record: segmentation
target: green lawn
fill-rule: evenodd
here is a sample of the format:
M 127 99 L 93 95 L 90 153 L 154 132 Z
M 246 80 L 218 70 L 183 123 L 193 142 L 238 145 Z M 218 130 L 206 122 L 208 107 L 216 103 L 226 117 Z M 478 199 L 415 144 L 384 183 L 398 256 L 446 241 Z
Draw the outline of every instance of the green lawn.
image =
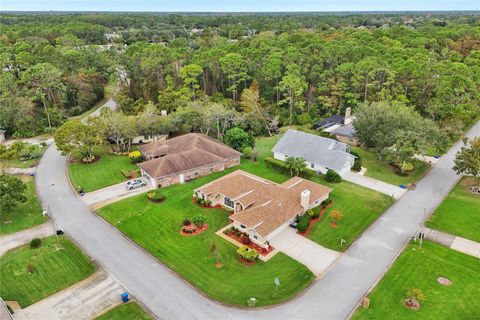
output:
M 258 261 L 255 265 L 247 266 L 240 262 L 236 253 L 236 247 L 213 233 L 229 223 L 228 212 L 222 209 L 206 209 L 198 206 L 191 201 L 193 189 L 217 178 L 232 170 L 207 176 L 182 185 L 176 185 L 163 189 L 167 200 L 160 204 L 154 204 L 148 201 L 144 194 L 123 200 L 100 209 L 99 214 L 193 285 L 211 297 L 222 302 L 234 305 L 245 306 L 250 296 L 258 299 L 257 306 L 269 305 L 288 300 L 300 292 L 313 281 L 314 276 L 306 267 L 281 253 L 267 262 Z M 192 217 L 200 212 L 207 217 L 208 229 L 205 233 L 191 237 L 186 237 L 179 234 L 183 219 Z M 218 270 L 215 266 L 215 260 L 210 253 L 210 247 L 212 243 L 216 244 L 219 250 L 223 267 Z M 275 290 L 274 277 L 279 277 L 281 282 L 278 292 Z
M 24 149 L 24 153 L 28 151 L 36 156 L 36 159 L 24 160 L 25 161 L 20 160 L 19 155 L 14 159 L 8 160 L 6 160 L 8 167 L 17 168 L 27 168 L 37 166 L 41 158 L 47 147 L 42 146 L 33 144 L 25 143 Z
M 370 309 L 358 309 L 352 319 L 384 320 L 389 319 L 479 319 L 480 275 L 480 263 L 478 259 L 430 242 L 425 241 L 421 250 L 417 244 L 410 244 L 393 265 L 370 295 Z M 403 302 L 407 290 L 412 287 L 421 289 L 426 296 L 426 300 L 418 311 L 410 310 L 403 306 Z M 452 286 L 443 286 L 437 283 L 437 277 L 446 277 L 453 282 Z
M 413 160 L 414 167 L 414 171 L 407 176 L 401 176 L 395 172 L 394 168 L 389 165 L 388 162 L 379 160 L 373 152 L 359 147 L 351 147 L 351 149 L 359 154 L 362 160 L 362 167 L 367 167 L 366 176 L 386 182 L 397 186 L 403 184 L 414 183 L 428 170 L 429 166 L 428 164 L 417 159 Z
M 429 219 L 426 224 L 428 227 L 480 242 L 480 196 L 472 193 L 468 191 L 467 187 L 474 183 L 474 179 L 465 177 L 456 185 Z
M 111 154 L 108 146 L 99 147 L 97 154 L 101 157 L 99 161 L 90 164 L 74 163 L 68 163 L 68 169 L 70 178 L 74 187 L 81 186 L 85 192 L 89 192 L 109 186 L 127 180 L 121 173 L 121 169 L 132 170 L 138 170 L 138 166 L 132 163 L 128 156 L 123 156 Z
M 27 176 L 23 176 L 21 177 L 27 186 L 27 190 L 25 194 L 27 198 L 27 202 L 23 203 L 18 203 L 13 209 L 6 211 L 0 209 L 0 235 L 10 234 L 21 230 L 30 228 L 47 221 L 47 218 L 42 215 L 42 210 L 36 196 L 34 178 Z
M 94 272 L 95 267 L 83 253 L 71 242 L 67 238 L 59 237 L 59 243 L 56 242 L 56 237 L 50 237 L 42 240 L 42 246 L 37 249 L 31 249 L 28 245 L 22 246 L 8 252 L 0 258 L 0 296 L 5 300 L 16 300 L 24 308 L 50 295 L 68 287 L 84 279 Z M 29 274 L 28 267 L 30 263 L 33 267 L 33 273 Z
M 133 302 L 128 302 L 128 303 L 120 305 L 112 309 L 99 317 L 95 318 L 95 320 L 150 320 L 152 319 L 137 303 Z

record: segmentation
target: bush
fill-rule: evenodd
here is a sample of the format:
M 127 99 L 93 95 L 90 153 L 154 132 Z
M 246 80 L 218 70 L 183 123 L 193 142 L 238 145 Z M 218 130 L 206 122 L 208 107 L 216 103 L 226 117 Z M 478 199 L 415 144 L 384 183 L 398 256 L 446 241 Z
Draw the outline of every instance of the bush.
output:
M 297 222 L 297 229 L 302 233 L 304 233 L 308 228 L 310 224 L 310 218 L 307 216 L 306 215 L 299 217 L 299 218 Z
M 33 249 L 38 248 L 41 246 L 42 242 L 40 238 L 35 238 L 33 239 L 32 239 L 30 243 L 30 247 Z
M 166 199 L 164 195 L 163 195 L 159 189 L 152 191 L 148 193 L 147 194 L 147 198 L 152 201 L 157 202 L 161 202 L 165 200 Z
M 191 221 L 188 219 L 184 219 L 182 223 L 184 225 L 182 226 L 187 226 L 191 225 Z
M 133 163 L 137 163 L 141 161 L 142 159 L 142 155 L 140 151 L 133 151 L 128 154 L 128 155 L 130 159 Z
M 191 234 L 195 232 L 196 231 L 196 227 L 193 227 L 193 228 L 190 226 L 183 226 L 182 228 L 182 232 L 186 233 L 187 234 Z
M 131 172 L 129 170 L 125 169 L 121 169 L 120 171 L 122 175 L 126 178 L 130 178 L 131 174 Z
M 206 217 L 205 216 L 201 214 L 196 214 L 192 219 L 193 224 L 198 227 L 200 227 L 205 224 Z
M 253 151 L 252 147 L 248 146 L 242 149 L 242 154 L 243 152 L 244 157 L 249 158 L 250 158 Z
M 250 262 L 251 262 L 255 261 L 258 257 L 259 254 L 258 253 L 255 249 L 252 249 L 246 246 L 242 246 L 237 249 L 237 252 L 243 260 Z
M 354 155 L 357 158 L 355 158 L 353 166 L 352 165 L 352 170 L 357 172 L 361 171 L 362 161 L 361 157 L 356 152 L 352 151 L 350 151 L 350 154 Z
M 242 129 L 238 127 L 236 127 L 228 130 L 225 135 L 224 140 L 225 143 L 234 149 L 240 151 L 244 149 L 244 148 L 248 146 L 253 147 L 254 145 L 254 138 L 249 134 Z
M 285 174 L 290 175 L 290 169 L 286 167 L 285 162 L 269 157 L 268 157 L 264 159 L 265 165 L 270 168 L 272 168 L 281 172 Z M 308 179 L 312 176 L 313 171 L 309 170 L 305 170 L 301 172 L 300 172 L 299 176 Z
M 329 169 L 326 174 L 325 178 L 327 182 L 334 183 L 340 183 L 342 180 L 339 174 L 335 171 L 331 169 Z
M 320 215 L 320 212 L 317 210 L 314 211 L 313 219 L 317 219 Z
M 332 199 L 328 199 L 324 200 L 321 204 L 321 207 L 324 209 L 330 204 L 332 203 Z
M 315 215 L 314 211 L 312 210 L 308 210 L 306 213 L 307 216 L 311 219 L 313 219 Z
M 423 302 L 426 301 L 426 296 L 421 289 L 417 288 L 409 288 L 407 292 L 406 298 L 408 299 L 415 300 L 419 302 Z
M 245 245 L 248 245 L 252 242 L 251 241 L 249 237 L 244 235 L 241 239 L 240 242 Z

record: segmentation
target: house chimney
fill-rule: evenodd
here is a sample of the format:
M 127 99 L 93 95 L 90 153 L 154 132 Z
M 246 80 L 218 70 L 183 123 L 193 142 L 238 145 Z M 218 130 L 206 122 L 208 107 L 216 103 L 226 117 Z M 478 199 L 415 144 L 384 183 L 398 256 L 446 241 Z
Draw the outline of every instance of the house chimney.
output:
M 302 191 L 300 197 L 301 195 L 300 203 L 304 210 L 305 211 L 309 210 L 310 204 L 310 192 L 308 189 L 304 189 L 306 190 Z
M 351 113 L 351 108 L 349 107 L 347 108 L 346 108 L 344 120 L 344 124 L 346 125 L 351 123 L 353 119 Z

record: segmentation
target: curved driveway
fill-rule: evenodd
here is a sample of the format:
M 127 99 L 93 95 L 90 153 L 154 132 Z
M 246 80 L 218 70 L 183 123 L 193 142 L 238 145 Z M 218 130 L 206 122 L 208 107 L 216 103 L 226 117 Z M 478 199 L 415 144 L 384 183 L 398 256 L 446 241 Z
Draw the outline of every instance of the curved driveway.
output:
M 432 212 L 460 178 L 451 169 L 456 151 L 460 148 L 461 143 L 457 143 L 418 184 L 414 191 L 410 191 L 385 212 L 338 260 L 325 276 L 314 284 L 301 296 L 278 307 L 254 310 L 242 310 L 228 307 L 212 302 L 176 276 L 167 268 L 127 239 L 115 228 L 94 215 L 72 190 L 67 179 L 66 168 L 66 159 L 59 154 L 53 144 L 46 152 L 37 170 L 37 191 L 44 207 L 50 206 L 52 218 L 92 257 L 108 272 L 115 277 L 139 300 L 151 310 L 158 318 L 167 319 L 299 319 L 344 319 L 349 315 L 363 296 L 380 278 L 424 220 L 424 212 Z M 469 132 L 469 137 L 480 136 L 480 121 Z

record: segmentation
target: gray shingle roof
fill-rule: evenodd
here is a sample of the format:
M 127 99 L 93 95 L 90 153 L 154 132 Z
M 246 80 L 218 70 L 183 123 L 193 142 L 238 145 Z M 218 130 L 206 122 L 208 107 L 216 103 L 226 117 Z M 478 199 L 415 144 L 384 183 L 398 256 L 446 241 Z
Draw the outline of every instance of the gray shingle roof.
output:
M 329 132 L 332 134 L 346 137 L 351 138 L 355 137 L 356 131 L 352 123 L 345 125 L 335 129 Z
M 288 156 L 301 157 L 307 161 L 340 171 L 348 162 L 353 163 L 354 156 L 349 153 L 349 149 L 347 145 L 332 139 L 326 138 L 311 134 L 289 129 L 273 148 L 272 151 L 284 154 Z

